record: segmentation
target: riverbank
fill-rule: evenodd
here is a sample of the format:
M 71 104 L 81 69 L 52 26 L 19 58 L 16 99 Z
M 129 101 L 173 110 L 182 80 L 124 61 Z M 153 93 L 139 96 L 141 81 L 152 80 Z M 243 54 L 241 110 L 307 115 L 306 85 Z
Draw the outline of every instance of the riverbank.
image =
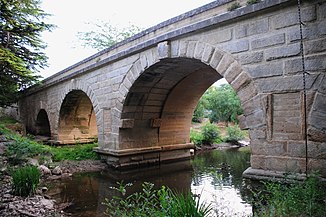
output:
M 92 146 L 85 149 L 86 145 L 80 145 L 57 147 L 43 145 L 37 142 L 32 138 L 21 137 L 18 133 L 24 133 L 16 123 L 10 126 L 11 131 L 1 127 L 0 134 L 0 210 L 1 216 L 54 216 L 59 217 L 70 216 L 63 211 L 66 207 L 70 206 L 70 202 L 58 203 L 48 195 L 48 190 L 46 186 L 54 180 L 59 180 L 70 179 L 74 173 L 101 171 L 106 169 L 107 165 L 99 160 L 95 160 L 92 154 Z M 38 167 L 42 174 L 40 184 L 35 194 L 28 197 L 22 197 L 13 195 L 12 188 L 12 183 L 11 172 L 24 165 L 32 165 Z M 231 144 L 214 144 L 211 146 L 200 146 L 201 151 L 224 148 L 232 148 Z M 68 160 L 66 159 L 80 159 L 78 160 Z M 236 148 L 240 148 L 238 145 Z
M 39 157 L 26 159 L 19 164 L 12 163 L 11 155 L 9 158 L 7 151 L 9 146 L 13 145 L 18 142 L 10 138 L 4 132 L 0 132 L 0 209 L 1 217 L 26 216 L 30 217 L 43 216 L 52 216 L 59 217 L 70 216 L 62 211 L 70 204 L 65 203 L 60 205 L 47 194 L 47 184 L 53 180 L 70 178 L 74 172 L 85 172 L 100 171 L 106 169 L 106 164 L 101 162 L 100 160 L 84 160 L 78 161 L 68 160 L 64 160 L 60 162 L 52 162 L 52 160 L 47 158 L 50 162 L 44 159 L 47 155 Z M 37 189 L 35 194 L 27 197 L 23 197 L 14 195 L 12 189 L 12 179 L 11 174 L 14 170 L 23 165 L 33 165 L 39 168 L 42 173 L 39 187 Z M 13 155 L 18 159 L 21 160 L 17 155 Z

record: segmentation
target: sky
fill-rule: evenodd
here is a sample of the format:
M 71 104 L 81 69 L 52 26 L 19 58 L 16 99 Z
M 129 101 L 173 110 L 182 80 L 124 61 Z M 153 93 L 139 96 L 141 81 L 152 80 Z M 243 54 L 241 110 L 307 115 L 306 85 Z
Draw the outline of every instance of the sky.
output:
M 46 42 L 48 47 L 44 50 L 48 58 L 48 67 L 40 71 L 40 75 L 45 78 L 58 72 L 98 52 L 92 49 L 88 49 L 81 46 L 76 35 L 78 32 L 82 32 L 89 29 L 89 22 L 95 23 L 99 21 L 110 22 L 113 26 L 126 27 L 132 24 L 144 28 L 148 28 L 173 17 L 211 2 L 214 0 L 135 0 L 69 0 L 43 0 L 41 6 L 44 11 L 52 15 L 46 19 L 47 23 L 55 24 L 57 27 L 51 32 L 46 32 L 42 35 L 42 39 Z

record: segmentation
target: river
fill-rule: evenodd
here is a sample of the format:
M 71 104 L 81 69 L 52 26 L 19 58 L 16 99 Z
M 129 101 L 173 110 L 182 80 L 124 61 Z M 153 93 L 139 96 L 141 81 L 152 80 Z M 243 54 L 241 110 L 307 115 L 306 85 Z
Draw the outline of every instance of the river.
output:
M 204 151 L 196 154 L 192 160 L 174 163 L 128 171 L 107 170 L 99 172 L 74 174 L 71 178 L 58 181 L 53 183 L 50 191 L 51 196 L 59 202 L 70 202 L 72 205 L 64 211 L 72 213 L 72 216 L 85 217 L 102 217 L 106 207 L 102 203 L 106 198 L 110 198 L 117 193 L 110 187 L 117 186 L 116 182 L 133 183 L 127 190 L 131 193 L 141 190 L 141 185 L 144 181 L 154 183 L 157 188 L 163 185 L 167 186 L 177 191 L 182 192 L 190 191 L 194 194 L 199 195 L 202 202 L 212 202 L 215 211 L 211 216 L 248 216 L 252 214 L 252 206 L 250 205 L 251 195 L 250 181 L 242 178 L 243 171 L 250 166 L 250 153 L 247 151 L 240 151 L 236 147 L 231 149 Z

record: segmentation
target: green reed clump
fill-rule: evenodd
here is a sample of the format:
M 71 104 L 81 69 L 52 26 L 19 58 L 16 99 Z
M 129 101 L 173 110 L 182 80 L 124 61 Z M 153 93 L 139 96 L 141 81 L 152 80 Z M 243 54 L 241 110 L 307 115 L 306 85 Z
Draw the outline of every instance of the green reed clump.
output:
M 25 166 L 27 167 L 22 167 L 15 170 L 12 175 L 12 186 L 13 192 L 15 195 L 24 196 L 28 196 L 34 194 L 37 187 L 38 187 L 41 174 L 37 167 L 33 166 Z
M 211 205 L 207 205 L 199 202 L 199 198 L 195 199 L 190 192 L 185 195 L 173 192 L 172 190 L 163 186 L 158 190 L 154 189 L 154 184 L 146 182 L 142 184 L 142 192 L 136 192 L 126 197 L 126 187 L 131 185 L 129 184 L 126 185 L 120 184 L 118 188 L 112 188 L 118 191 L 121 196 L 115 196 L 110 200 L 106 198 L 104 204 L 106 208 L 105 214 L 114 217 L 131 217 L 135 216 L 140 217 L 154 216 L 161 217 L 182 217 L 186 216 L 191 217 L 203 217 L 208 216 L 212 209 Z
M 264 201 L 268 204 L 265 206 L 260 206 L 259 210 L 256 216 L 305 216 L 322 217 L 326 216 L 326 187 L 325 183 L 320 182 L 316 175 L 311 175 L 303 182 L 296 182 L 288 184 L 277 183 L 273 182 L 264 183 L 267 193 L 267 195 L 260 197 L 260 200 Z

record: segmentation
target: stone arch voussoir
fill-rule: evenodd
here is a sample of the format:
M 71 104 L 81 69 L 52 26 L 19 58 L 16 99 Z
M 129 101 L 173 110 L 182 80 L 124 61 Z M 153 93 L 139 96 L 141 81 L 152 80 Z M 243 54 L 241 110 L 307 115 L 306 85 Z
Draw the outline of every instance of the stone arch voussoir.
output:
M 258 94 L 257 88 L 251 76 L 243 69 L 241 64 L 228 52 L 221 50 L 218 46 L 198 40 L 180 40 L 177 42 L 168 43 L 170 47 L 169 50 L 169 58 L 187 58 L 199 60 L 203 63 L 212 67 L 218 73 L 225 78 L 237 93 L 242 104 L 249 102 Z M 158 56 L 155 60 L 152 55 L 154 47 L 151 51 L 144 54 L 135 62 L 127 73 L 122 82 L 119 91 L 122 98 L 119 101 L 122 105 L 132 85 L 145 70 L 159 61 Z M 262 113 L 264 117 L 261 119 L 265 118 L 263 103 L 258 103 L 259 106 L 256 110 Z M 247 126 L 246 121 L 246 110 L 241 120 L 245 123 L 244 126 Z

